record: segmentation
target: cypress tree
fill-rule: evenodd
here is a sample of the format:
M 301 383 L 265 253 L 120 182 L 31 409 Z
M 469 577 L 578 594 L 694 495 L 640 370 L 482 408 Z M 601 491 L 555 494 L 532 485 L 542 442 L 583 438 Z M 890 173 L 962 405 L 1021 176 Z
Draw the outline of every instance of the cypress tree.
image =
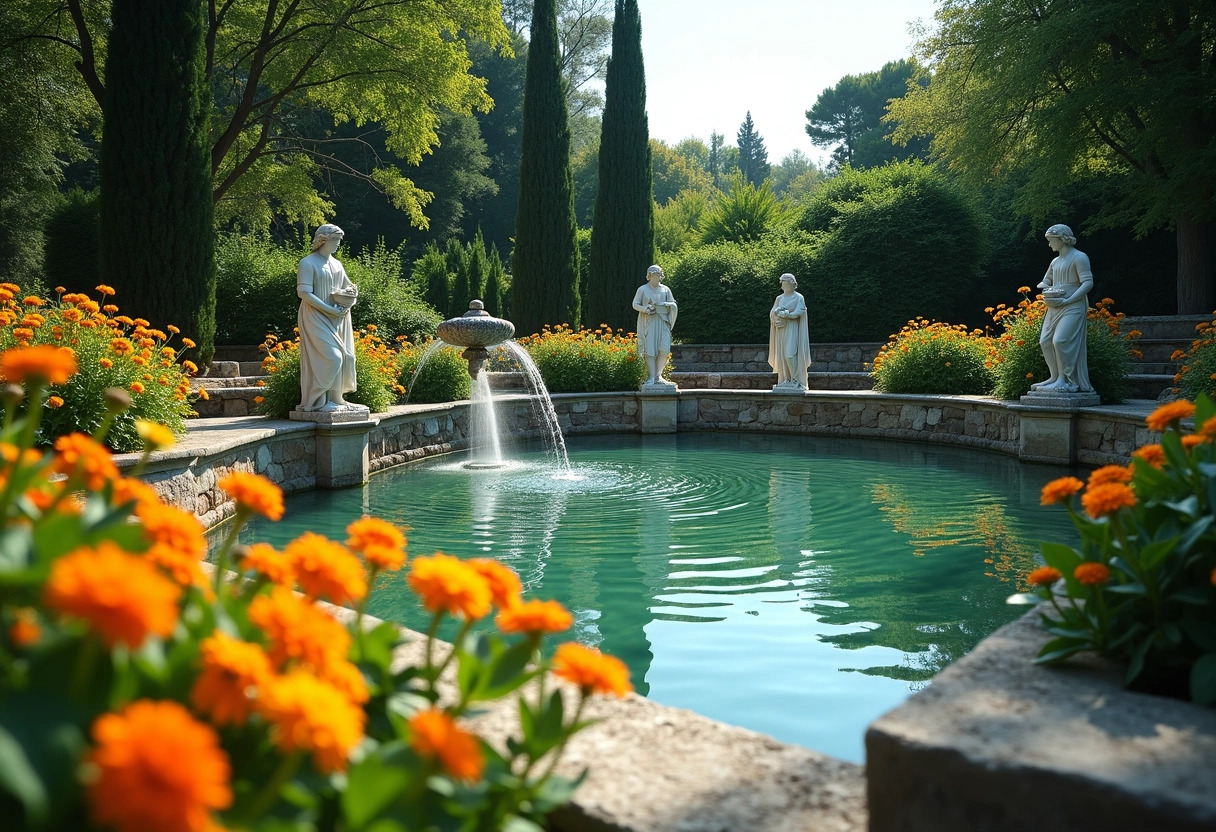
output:
M 653 261 L 654 237 L 654 207 L 652 187 L 652 165 L 645 100 L 645 78 L 641 40 L 641 24 L 637 0 L 616 0 L 611 56 L 608 62 L 599 161 L 599 188 L 595 206 L 590 255 L 585 322 L 590 327 L 604 322 L 615 328 L 630 329 L 635 316 L 629 303 L 637 286 L 644 281 L 646 269 Z
M 739 152 L 739 166 L 745 180 L 757 188 L 761 186 L 770 173 L 771 167 L 767 160 L 767 154 L 762 137 L 757 132 L 749 110 L 736 135 Z
M 573 178 L 570 163 L 570 129 L 559 56 L 555 0 L 535 0 L 527 62 L 520 158 L 520 184 L 512 268 L 511 311 L 518 334 L 538 333 L 544 324 L 579 323 L 579 256 L 577 247 Z
M 414 264 L 413 275 L 416 285 L 425 286 L 424 300 L 434 308 L 440 315 L 446 315 L 449 303 L 449 278 L 446 258 L 433 240 L 427 247 L 423 255 Z
M 479 226 L 468 252 L 468 278 L 470 297 L 485 300 L 484 296 L 489 266 L 486 251 L 484 237 Z
M 508 313 L 504 306 L 504 270 L 502 261 L 496 245 L 493 243 L 488 260 L 488 272 L 484 298 L 485 308 L 493 315 L 500 317 L 506 317 Z
M 216 278 L 209 127 L 212 99 L 205 68 L 204 38 L 207 28 L 206 5 L 195 0 L 113 0 L 105 71 L 104 124 L 100 166 L 100 211 L 99 278 L 119 292 L 115 301 L 130 315 L 146 318 L 157 328 L 176 325 L 198 345 L 192 357 L 203 367 L 210 362 L 214 347 Z
M 472 298 L 469 292 L 468 253 L 458 240 L 453 237 L 448 240 L 446 251 L 447 268 L 452 276 L 451 290 L 448 305 L 445 313 L 449 318 L 463 315 L 469 308 L 469 303 Z

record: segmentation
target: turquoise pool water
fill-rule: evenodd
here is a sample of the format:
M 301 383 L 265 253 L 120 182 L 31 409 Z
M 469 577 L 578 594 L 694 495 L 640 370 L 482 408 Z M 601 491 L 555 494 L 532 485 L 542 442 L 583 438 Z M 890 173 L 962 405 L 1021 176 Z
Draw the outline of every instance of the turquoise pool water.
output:
M 996 628 L 1026 611 L 1004 603 L 1033 564 L 1039 540 L 1073 540 L 1076 535 L 1064 512 L 1038 506 L 1040 486 L 1066 471 L 993 454 L 906 443 L 770 435 L 696 434 L 580 437 L 568 443 L 573 479 L 555 479 L 542 450 L 514 449 L 517 460 L 505 469 L 472 472 L 462 468 L 463 454 L 428 460 L 377 474 L 365 488 L 289 496 L 284 521 L 250 525 L 241 540 L 282 544 L 308 529 L 342 540 L 346 523 L 365 513 L 410 526 L 410 556 L 443 552 L 466 557 L 494 556 L 518 571 L 530 596 L 559 599 L 577 616 L 573 636 L 627 661 L 637 690 L 650 698 L 860 763 L 866 724 L 926 684 L 931 676 Z M 379 584 L 368 611 L 419 629 L 427 620 L 399 577 Z

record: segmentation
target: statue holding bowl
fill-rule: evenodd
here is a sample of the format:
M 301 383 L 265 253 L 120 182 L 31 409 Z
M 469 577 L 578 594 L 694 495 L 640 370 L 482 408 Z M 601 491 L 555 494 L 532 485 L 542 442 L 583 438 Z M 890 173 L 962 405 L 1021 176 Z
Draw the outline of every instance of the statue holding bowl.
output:
M 297 295 L 301 301 L 298 314 L 298 326 L 300 346 L 301 411 L 335 412 L 365 407 L 345 401 L 344 395 L 356 389 L 355 353 L 351 309 L 357 300 L 358 289 L 349 279 L 341 262 L 333 256 L 343 240 L 344 232 L 337 225 L 325 224 L 316 229 L 311 252 L 300 261 L 297 276 Z
M 1077 393 L 1094 392 L 1088 376 L 1087 349 L 1088 291 L 1093 287 L 1093 277 L 1088 256 L 1075 248 L 1076 239 L 1068 225 L 1056 224 L 1047 229 L 1045 236 L 1049 246 L 1056 254 L 1039 285 L 1047 310 L 1043 322 L 1039 343 L 1050 374 L 1045 381 L 1031 385 L 1031 391 L 1062 393 Z

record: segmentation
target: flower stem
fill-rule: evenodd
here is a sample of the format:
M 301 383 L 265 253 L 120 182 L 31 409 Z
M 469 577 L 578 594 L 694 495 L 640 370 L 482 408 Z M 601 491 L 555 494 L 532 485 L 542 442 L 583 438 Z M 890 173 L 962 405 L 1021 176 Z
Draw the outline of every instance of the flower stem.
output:
M 267 781 L 253 802 L 243 814 L 243 819 L 251 824 L 261 818 L 274 804 L 278 798 L 283 787 L 294 775 L 298 769 L 304 757 L 304 752 L 298 751 L 283 758 L 276 769 Z
M 228 570 L 231 554 L 242 528 L 249 516 L 249 511 L 238 503 L 232 528 L 225 538 L 215 556 L 214 589 L 218 595 L 223 584 L 225 575 Z

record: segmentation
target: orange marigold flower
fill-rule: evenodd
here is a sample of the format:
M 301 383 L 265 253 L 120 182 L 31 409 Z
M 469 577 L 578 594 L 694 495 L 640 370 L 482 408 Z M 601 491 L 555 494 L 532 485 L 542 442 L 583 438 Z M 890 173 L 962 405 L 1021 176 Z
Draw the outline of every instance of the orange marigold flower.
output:
M 269 656 L 277 668 L 293 661 L 302 661 L 315 668 L 322 668 L 333 662 L 334 658 L 345 658 L 350 645 L 350 634 L 343 626 L 319 607 L 284 587 L 275 586 L 269 595 L 258 595 L 249 605 L 249 620 L 264 631 L 269 643 Z
M 519 602 L 522 591 L 522 584 L 517 574 L 511 569 L 497 560 L 491 559 L 473 559 L 466 562 L 485 578 L 490 588 L 493 603 L 501 609 L 510 608 Z
M 1161 405 L 1146 418 L 1146 423 L 1149 429 L 1157 431 L 1164 431 L 1169 425 L 1177 422 L 1182 419 L 1193 417 L 1196 408 L 1192 402 L 1185 400 L 1178 400 Z
M 1041 490 L 1041 505 L 1050 505 L 1065 501 L 1074 494 L 1080 491 L 1085 487 L 1083 482 L 1078 478 L 1069 476 L 1056 479 L 1046 484 Z
M 113 362 L 111 359 L 103 357 L 98 362 L 101 367 L 108 369 L 113 366 Z
M 118 713 L 104 714 L 93 723 L 92 734 L 96 746 L 87 757 L 96 775 L 88 787 L 87 798 L 92 821 L 99 826 L 112 827 L 120 832 L 204 832 L 214 828 L 209 813 L 230 807 L 233 797 L 229 782 L 231 774 L 230 763 L 213 728 L 194 719 L 182 705 L 169 701 L 137 700 Z
M 150 420 L 138 419 L 135 422 L 136 431 L 147 447 L 155 449 L 173 446 L 176 440 L 174 433 L 166 426 Z
M 1202 436 L 1209 441 L 1216 440 L 1216 415 L 1205 420 L 1195 433 Z
M 1031 585 L 1040 586 L 1044 586 L 1052 584 L 1061 578 L 1062 574 L 1055 568 L 1048 566 L 1044 566 L 1035 569 L 1029 575 L 1027 579 Z
M 477 735 L 459 727 L 451 716 L 441 710 L 430 709 L 414 714 L 409 723 L 411 734 L 410 744 L 420 756 L 430 759 L 437 759 L 445 771 L 452 777 L 467 781 L 476 781 L 480 778 L 484 769 L 484 757 Z
M 190 693 L 190 701 L 196 711 L 205 715 L 216 725 L 244 725 L 254 710 L 254 699 L 250 691 L 257 688 L 272 675 L 270 660 L 260 645 L 239 640 L 217 630 L 200 644 L 201 671 Z
M 505 633 L 551 633 L 562 632 L 569 629 L 573 622 L 573 615 L 557 601 L 530 599 L 503 610 L 498 614 L 496 621 L 500 630 Z
M 1132 457 L 1141 459 L 1153 467 L 1159 469 L 1165 464 L 1165 456 L 1163 448 L 1160 444 L 1148 444 L 1132 452 Z
M 214 594 L 209 585 L 206 574 L 202 570 L 201 561 L 193 555 L 164 544 L 158 543 L 149 548 L 144 554 L 147 559 L 162 569 L 179 585 L 184 587 L 195 586 L 201 588 L 206 597 L 213 598 Z
M 145 539 L 154 544 L 162 544 L 175 550 L 185 556 L 200 560 L 206 556 L 207 546 L 202 525 L 192 513 L 170 505 L 144 502 L 137 504 L 135 513 L 143 523 Z
M 348 537 L 345 544 L 353 551 L 362 554 L 371 565 L 380 570 L 393 571 L 401 568 L 405 564 L 407 539 L 403 531 L 387 521 L 372 517 L 363 517 L 347 526 Z
M 75 354 L 71 349 L 50 345 L 13 348 L 0 353 L 0 378 L 11 383 L 22 384 L 29 380 L 36 379 L 53 384 L 63 384 L 79 370 Z
M 261 688 L 257 709 L 274 727 L 272 737 L 276 746 L 285 752 L 306 751 L 311 753 L 314 764 L 320 772 L 329 773 L 346 769 L 350 752 L 362 739 L 366 713 L 333 685 L 304 671 L 294 671 L 288 675 L 271 679 Z
M 414 558 L 407 581 L 410 586 L 420 597 L 425 608 L 433 613 L 444 611 L 454 615 L 461 615 L 470 620 L 480 619 L 489 613 L 492 601 L 492 594 L 487 580 L 477 570 L 456 558 L 437 552 L 433 557 Z
M 206 401 L 210 399 L 209 394 L 205 388 L 198 388 L 195 392 L 200 400 Z
M 77 432 L 57 438 L 54 444 L 56 454 L 52 467 L 53 471 L 70 477 L 78 474 L 83 480 L 85 487 L 92 491 L 98 491 L 108 482 L 118 479 L 119 473 L 108 450 L 85 434 Z
M 130 341 L 125 338 L 113 338 L 110 342 L 110 348 L 115 354 L 124 355 L 132 352 L 133 346 Z
M 1106 483 L 1088 489 L 1081 499 L 1082 505 L 1088 514 L 1095 519 L 1115 512 L 1122 507 L 1130 508 L 1135 506 L 1137 501 L 1134 491 L 1127 484 L 1117 483 Z
M 280 520 L 284 512 L 283 496 L 280 487 L 264 477 L 250 472 L 234 471 L 219 480 L 217 485 L 234 498 L 239 507 L 274 521 Z
M 181 339 L 183 344 L 186 348 L 193 348 L 197 345 L 193 340 L 189 338 L 184 337 Z
M 1108 483 L 1129 483 L 1132 478 L 1132 471 L 1131 466 L 1107 465 L 1098 468 L 1091 472 L 1087 482 L 1087 487 L 1092 489 L 1096 486 Z
M 310 598 L 321 598 L 340 604 L 360 600 L 366 596 L 368 589 L 363 567 L 359 559 L 341 544 L 311 532 L 306 532 L 285 547 L 284 552 L 293 565 L 299 587 Z
M 146 387 L 140 382 L 136 381 L 131 384 L 129 389 L 134 393 L 138 395 L 144 393 Z
M 240 550 L 239 567 L 240 571 L 252 571 L 262 575 L 273 584 L 289 588 L 295 585 L 295 571 L 290 559 L 269 544 L 257 543 Z
M 629 671 L 625 664 L 617 658 L 602 653 L 598 650 L 575 642 L 567 642 L 558 646 L 554 658 L 554 674 L 578 686 L 584 694 L 595 692 L 623 696 L 633 689 L 629 681 Z
M 123 551 L 107 540 L 96 547 L 82 547 L 54 561 L 43 593 L 47 607 L 59 614 L 83 620 L 111 647 L 119 643 L 137 649 L 149 635 L 167 636 L 174 630 L 178 616 L 177 603 L 181 593 L 180 588 L 164 576 L 146 559 Z
M 137 508 L 146 504 L 153 505 L 161 503 L 160 497 L 152 487 L 140 480 L 131 478 L 121 478 L 112 482 L 112 491 L 111 496 L 112 504 L 116 507 L 132 502 Z
M 41 637 L 41 629 L 38 623 L 36 611 L 30 607 L 16 609 L 14 616 L 14 620 L 8 631 L 8 637 L 13 646 L 20 648 L 25 648 L 37 644 Z
M 1181 443 L 1184 448 L 1189 450 L 1197 446 L 1211 441 L 1209 438 L 1201 434 L 1189 434 L 1181 437 Z
M 53 395 L 48 397 L 46 404 L 49 408 L 57 409 L 63 406 L 65 402 L 63 398 L 57 395 Z
M 24 298 L 23 304 L 38 307 L 46 305 L 46 301 L 40 297 L 31 295 Z
M 95 287 L 96 291 L 103 295 L 108 296 L 112 296 L 116 293 L 114 289 L 108 285 L 102 284 Z
M 1078 565 L 1074 571 L 1074 576 L 1079 583 L 1088 586 L 1099 586 L 1108 583 L 1110 578 L 1110 570 L 1105 564 L 1094 562 L 1086 562 Z

